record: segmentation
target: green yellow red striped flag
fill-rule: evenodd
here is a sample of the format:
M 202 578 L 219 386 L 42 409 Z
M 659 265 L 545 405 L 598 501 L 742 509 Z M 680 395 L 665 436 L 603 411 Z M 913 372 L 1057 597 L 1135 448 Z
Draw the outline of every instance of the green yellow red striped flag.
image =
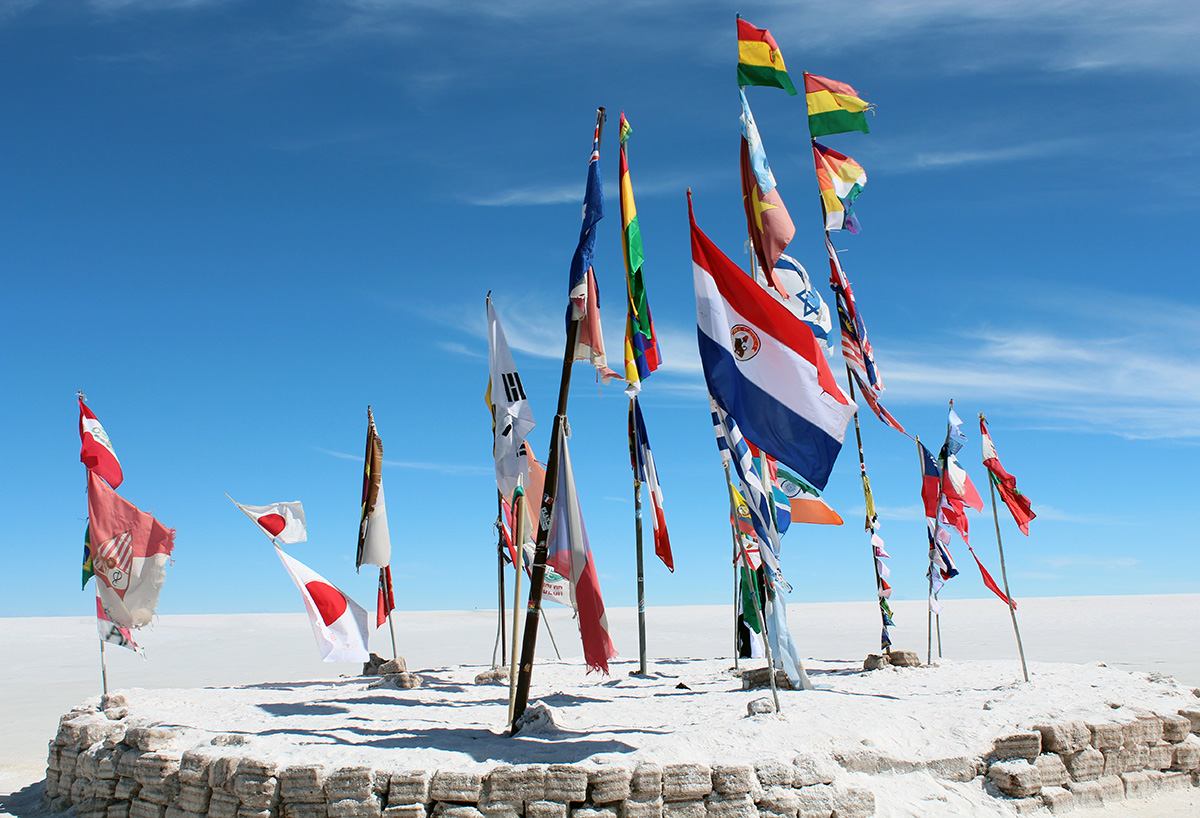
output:
M 739 86 L 749 85 L 779 87 L 794 95 L 798 93 L 789 76 L 782 56 L 776 41 L 767 29 L 759 29 L 738 16 L 737 22 L 738 48 L 738 60 L 737 77 Z
M 640 382 L 659 367 L 661 358 L 647 297 L 642 269 L 644 253 L 630 177 L 625 143 L 633 131 L 622 111 L 620 120 L 619 183 L 623 246 L 627 278 L 628 305 L 624 357 L 626 379 L 629 385 L 626 391 L 632 396 L 640 390 Z
M 810 131 L 813 138 L 825 135 L 854 131 L 869 132 L 865 114 L 872 107 L 848 84 L 804 72 L 804 76 Z
M 825 217 L 825 230 L 847 229 L 853 233 L 859 232 L 859 225 L 853 214 L 852 205 L 866 184 L 867 178 L 864 170 L 855 160 L 813 141 L 812 145 L 817 179 Z

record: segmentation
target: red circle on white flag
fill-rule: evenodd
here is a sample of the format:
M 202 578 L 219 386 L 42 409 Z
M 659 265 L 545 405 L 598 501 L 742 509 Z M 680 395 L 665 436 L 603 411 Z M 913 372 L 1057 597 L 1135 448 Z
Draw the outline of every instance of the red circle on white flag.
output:
M 344 595 L 330 584 L 318 581 L 311 581 L 304 586 L 306 590 L 316 605 L 326 626 L 332 625 L 347 610 L 347 603 Z
M 273 537 L 277 536 L 286 528 L 286 521 L 280 514 L 270 513 L 261 516 L 257 518 L 257 522 Z

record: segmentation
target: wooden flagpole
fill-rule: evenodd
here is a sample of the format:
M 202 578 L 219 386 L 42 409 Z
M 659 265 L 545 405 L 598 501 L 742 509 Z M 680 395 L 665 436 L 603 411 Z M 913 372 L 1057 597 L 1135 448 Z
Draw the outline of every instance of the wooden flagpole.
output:
M 860 464 L 860 473 L 862 480 L 862 487 L 865 505 L 868 501 L 868 485 L 858 411 L 854 415 L 854 424 Z M 874 545 L 872 541 L 871 548 L 873 570 L 876 581 L 877 600 L 882 598 L 877 595 L 882 587 L 882 578 L 879 571 L 879 564 Z M 855 394 L 854 380 L 848 361 L 845 366 L 850 398 L 854 402 Z M 882 628 L 886 631 L 887 623 L 886 616 L 880 604 L 879 609 Z M 869 533 L 874 533 L 868 516 L 866 526 Z M 883 652 L 890 655 L 890 645 L 886 647 L 880 646 Z
M 523 491 L 515 495 L 513 508 L 514 526 L 513 535 L 517 549 L 518 561 L 514 563 L 515 573 L 515 583 L 513 601 L 512 640 L 510 666 L 508 714 L 508 724 L 512 724 L 516 687 L 518 644 L 518 634 L 520 611 L 520 603 L 523 568 L 522 546 L 524 535 L 524 523 L 526 499 Z
M 1015 605 L 1012 600 L 1007 580 L 1004 555 L 998 518 L 998 509 L 996 500 L 995 483 L 991 478 L 991 474 L 989 469 L 988 479 L 1001 567 L 1005 595 L 1008 600 L 1010 614 L 1017 642 L 1025 681 L 1030 682 L 1021 638 L 1015 612 Z M 986 423 L 986 417 L 980 412 L 979 417 L 982 422 Z
M 639 669 L 636 675 L 647 676 L 647 655 L 645 617 L 644 570 L 643 555 L 643 539 L 641 489 L 642 484 L 636 469 L 637 456 L 634 447 L 640 444 L 632 436 L 637 434 L 634 428 L 634 410 L 636 398 L 631 398 L 629 412 L 631 436 L 630 440 L 631 458 L 634 465 L 633 486 L 635 510 L 636 572 L 637 588 L 639 643 Z
M 503 499 L 498 488 L 497 491 L 497 502 L 498 514 L 496 526 L 497 530 L 498 590 L 498 618 L 496 642 L 493 650 L 492 665 L 493 669 L 506 664 L 505 610 L 504 575 L 504 560 L 503 556 L 504 542 Z M 500 654 L 500 662 L 498 666 L 496 659 L 497 649 Z
M 514 700 L 513 719 L 510 735 L 515 735 L 517 729 L 516 723 L 524 713 L 528 703 L 540 613 L 540 605 L 545 576 L 549 530 L 556 497 L 560 454 L 558 442 L 565 426 L 571 374 L 581 317 L 570 321 L 568 326 L 557 408 L 553 424 L 547 464 L 544 493 L 540 504 L 534 561 L 532 569 L 529 601 L 526 613 L 521 659 L 518 671 L 518 681 Z M 596 143 L 598 147 L 605 120 L 605 109 L 601 106 L 597 110 Z
M 105 658 L 105 641 L 102 637 L 99 638 L 100 648 L 100 659 L 102 674 L 102 691 L 104 695 L 108 694 L 107 674 Z

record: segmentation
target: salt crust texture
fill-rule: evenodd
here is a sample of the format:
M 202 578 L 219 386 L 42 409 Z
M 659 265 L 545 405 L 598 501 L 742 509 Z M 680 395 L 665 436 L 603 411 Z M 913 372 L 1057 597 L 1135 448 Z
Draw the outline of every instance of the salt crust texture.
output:
M 506 687 L 469 684 L 479 668 L 421 671 L 427 683 L 419 689 L 378 689 L 368 679 L 193 690 L 131 690 L 89 701 L 64 715 L 49 749 L 44 797 L 52 810 L 74 807 L 76 818 L 612 818 L 841 818 L 874 815 L 891 782 L 915 775 L 959 783 L 1022 813 L 1045 807 L 1056 813 L 1200 785 L 1200 698 L 1166 678 L 1088 667 L 1035 666 L 1031 684 L 995 683 L 997 669 L 982 661 L 862 672 L 854 668 L 813 667 L 819 691 L 784 695 L 784 714 L 747 716 L 745 707 L 763 691 L 744 691 L 717 661 L 679 660 L 680 689 L 657 680 L 614 679 L 589 686 L 591 702 L 582 702 L 578 690 L 554 692 L 541 700 L 548 714 L 536 736 L 514 739 L 470 716 L 503 709 Z M 550 679 L 579 670 L 563 662 Z M 925 717 L 929 730 L 915 730 L 912 721 Z M 911 752 L 915 737 L 925 741 L 924 752 Z

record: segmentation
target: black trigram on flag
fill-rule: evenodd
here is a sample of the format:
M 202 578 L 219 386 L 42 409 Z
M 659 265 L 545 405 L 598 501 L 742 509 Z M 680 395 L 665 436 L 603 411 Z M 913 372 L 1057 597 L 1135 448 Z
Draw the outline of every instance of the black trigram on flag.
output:
M 502 376 L 506 399 L 510 404 L 526 399 L 526 397 L 518 373 L 514 371 L 510 373 L 503 373 Z

